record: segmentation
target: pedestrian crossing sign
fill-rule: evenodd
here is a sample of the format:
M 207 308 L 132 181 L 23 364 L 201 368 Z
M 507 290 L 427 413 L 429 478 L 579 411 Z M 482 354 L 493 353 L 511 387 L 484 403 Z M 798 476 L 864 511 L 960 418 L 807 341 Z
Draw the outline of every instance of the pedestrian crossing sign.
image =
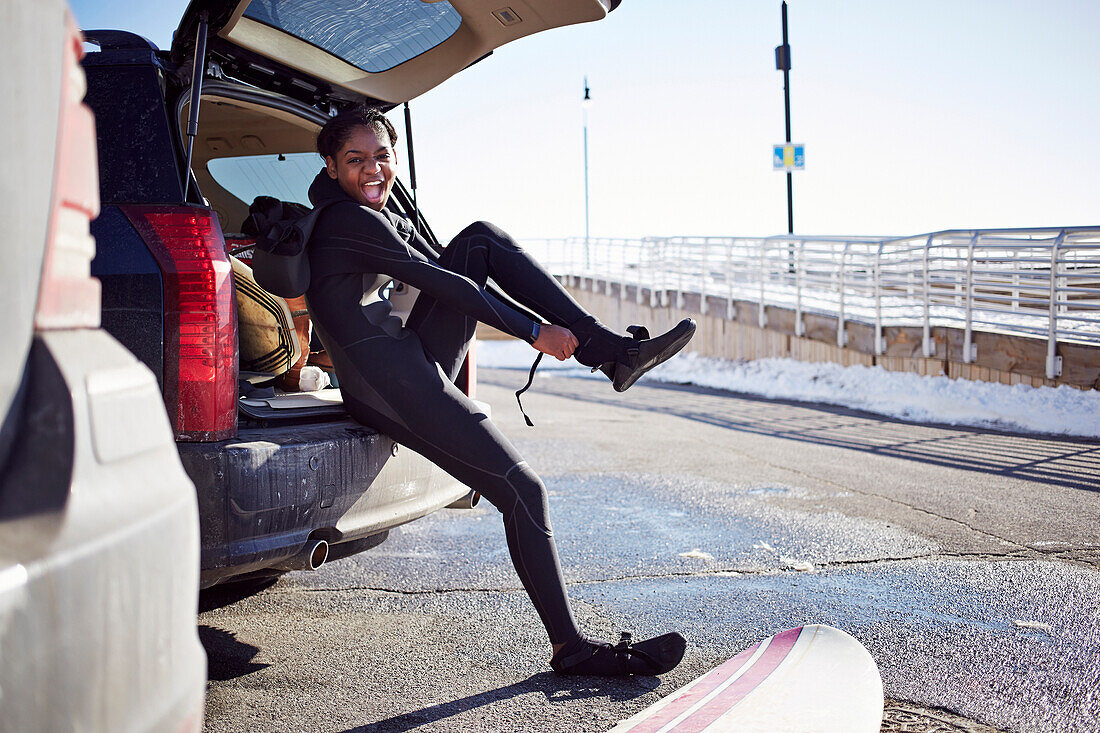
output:
M 804 144 L 798 144 L 786 143 L 773 145 L 773 169 L 790 171 L 793 170 L 803 170 L 805 166 L 804 153 Z

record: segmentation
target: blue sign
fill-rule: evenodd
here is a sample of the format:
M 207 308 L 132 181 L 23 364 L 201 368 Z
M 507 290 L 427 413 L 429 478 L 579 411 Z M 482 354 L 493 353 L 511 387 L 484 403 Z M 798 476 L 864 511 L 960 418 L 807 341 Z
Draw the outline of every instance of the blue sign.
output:
M 794 170 L 803 170 L 805 167 L 804 144 L 783 143 L 773 145 L 773 169 L 789 171 Z

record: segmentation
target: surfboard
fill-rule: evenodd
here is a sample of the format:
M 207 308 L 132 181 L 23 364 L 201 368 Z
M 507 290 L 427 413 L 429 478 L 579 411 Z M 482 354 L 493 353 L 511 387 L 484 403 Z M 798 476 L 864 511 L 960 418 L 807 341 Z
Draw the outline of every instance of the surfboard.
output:
M 788 733 L 876 733 L 880 730 L 884 704 L 881 678 L 872 656 L 856 639 L 841 630 L 823 625 L 809 625 L 784 631 L 763 640 L 613 728 L 610 733 Z
M 271 294 L 259 287 L 253 278 L 251 268 L 237 257 L 229 255 L 235 281 L 238 319 L 239 360 L 241 372 L 253 372 L 264 378 L 271 378 L 287 372 L 301 359 L 302 349 L 295 328 L 295 322 L 286 300 Z

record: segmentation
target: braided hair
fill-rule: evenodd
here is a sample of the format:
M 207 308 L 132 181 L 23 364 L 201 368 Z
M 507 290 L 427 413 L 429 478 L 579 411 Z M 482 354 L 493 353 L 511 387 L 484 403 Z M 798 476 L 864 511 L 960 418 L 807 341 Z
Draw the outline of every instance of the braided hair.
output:
M 383 113 L 376 108 L 364 106 L 358 106 L 342 112 L 328 120 L 318 135 L 316 144 L 318 153 L 324 158 L 334 158 L 350 137 L 353 131 L 360 126 L 370 128 L 381 138 L 383 132 L 388 137 L 389 147 L 394 147 L 397 142 L 397 135 L 393 124 Z

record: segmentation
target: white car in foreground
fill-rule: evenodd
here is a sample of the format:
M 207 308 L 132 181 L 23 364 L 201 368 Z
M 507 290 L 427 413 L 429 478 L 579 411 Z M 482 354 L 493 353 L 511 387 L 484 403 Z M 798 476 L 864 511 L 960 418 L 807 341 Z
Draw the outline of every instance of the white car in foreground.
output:
M 9 210 L 2 240 L 3 267 L 0 271 L 0 523 L 0 731 L 200 731 L 202 723 L 206 666 L 195 623 L 199 570 L 199 533 L 195 489 L 183 470 L 154 375 L 100 326 L 100 288 L 88 269 L 96 248 L 88 228 L 99 209 L 94 120 L 83 100 L 82 39 L 64 0 L 9 0 L 0 14 L 0 94 L 5 106 L 0 125 L 4 149 L 0 189 Z

